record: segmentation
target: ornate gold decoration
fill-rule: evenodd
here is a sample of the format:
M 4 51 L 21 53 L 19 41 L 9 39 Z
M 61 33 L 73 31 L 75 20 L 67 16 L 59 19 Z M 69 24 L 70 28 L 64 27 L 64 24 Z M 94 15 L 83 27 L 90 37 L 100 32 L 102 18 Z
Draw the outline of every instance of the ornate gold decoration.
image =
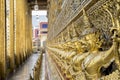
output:
M 89 3 L 87 7 L 83 6 L 82 7 L 80 10 L 83 9 L 83 14 L 80 13 L 82 12 L 77 12 L 77 8 L 79 10 L 80 6 L 76 7 L 76 10 L 75 8 L 76 13 L 75 12 L 74 14 L 72 10 L 68 15 L 66 14 L 70 11 L 67 11 L 67 8 L 69 8 L 71 2 L 68 2 L 68 4 L 64 4 L 67 6 L 63 9 L 62 8 L 60 15 L 56 20 L 59 23 L 55 22 L 54 26 L 55 25 L 58 25 L 55 30 L 56 30 L 57 35 L 59 33 L 59 35 L 57 37 L 62 35 L 63 36 L 56 41 L 60 41 L 61 40 L 63 42 L 53 45 L 56 47 L 52 47 L 48 46 L 48 50 L 52 53 L 50 55 L 55 61 L 60 68 L 61 69 L 61 73 L 65 75 L 63 76 L 70 80 L 81 80 L 79 79 L 86 80 L 96 80 L 100 79 L 107 80 L 111 79 L 115 80 L 119 80 L 120 68 L 120 61 L 119 47 L 120 37 L 119 39 L 120 33 L 120 24 L 119 19 L 120 7 L 119 0 L 107 0 L 109 1 L 103 0 L 99 0 L 101 1 L 97 1 L 91 5 L 89 9 Z M 73 13 L 75 17 L 71 16 L 69 20 L 68 16 Z M 61 23 L 62 20 L 66 21 L 63 23 Z M 62 26 L 60 30 L 58 26 Z M 113 79 L 113 76 L 117 77 Z M 111 65 L 113 67 L 110 69 Z M 83 5 L 83 3 L 80 4 Z M 77 14 L 76 17 L 75 14 L 76 14 Z M 61 35 L 60 33 L 58 32 L 61 32 Z

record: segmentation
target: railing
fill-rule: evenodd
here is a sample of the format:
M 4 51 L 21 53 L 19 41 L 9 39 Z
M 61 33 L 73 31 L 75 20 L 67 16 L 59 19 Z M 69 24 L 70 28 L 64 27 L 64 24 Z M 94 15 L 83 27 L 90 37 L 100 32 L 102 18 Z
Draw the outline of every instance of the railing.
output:
M 40 74 L 42 61 L 42 55 L 41 53 L 34 67 L 33 72 L 33 78 L 30 74 L 30 79 L 28 80 L 40 80 Z

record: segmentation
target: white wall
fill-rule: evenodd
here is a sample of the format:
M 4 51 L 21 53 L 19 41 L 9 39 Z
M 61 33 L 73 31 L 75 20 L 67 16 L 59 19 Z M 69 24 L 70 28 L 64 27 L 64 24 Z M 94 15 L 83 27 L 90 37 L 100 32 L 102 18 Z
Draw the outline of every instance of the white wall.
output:
M 43 42 L 46 41 L 47 37 L 47 35 L 42 35 L 40 39 L 41 39 L 41 47 L 43 47 Z

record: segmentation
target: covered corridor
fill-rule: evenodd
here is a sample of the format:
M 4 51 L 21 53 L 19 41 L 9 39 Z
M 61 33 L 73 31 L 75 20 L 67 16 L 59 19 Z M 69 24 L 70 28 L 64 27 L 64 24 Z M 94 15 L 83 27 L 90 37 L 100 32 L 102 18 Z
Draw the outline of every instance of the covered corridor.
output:
M 120 0 L 0 0 L 0 80 L 120 80 Z M 35 40 L 33 37 L 32 14 L 31 16 L 32 10 L 46 10 L 47 14 L 48 22 L 39 23 L 39 31 L 36 27 L 35 37 L 37 33 L 37 37 Z M 35 15 L 35 19 L 40 19 L 39 15 Z M 42 47 L 39 47 L 41 44 L 36 44 L 42 42 Z M 48 28 L 47 26 L 48 23 Z

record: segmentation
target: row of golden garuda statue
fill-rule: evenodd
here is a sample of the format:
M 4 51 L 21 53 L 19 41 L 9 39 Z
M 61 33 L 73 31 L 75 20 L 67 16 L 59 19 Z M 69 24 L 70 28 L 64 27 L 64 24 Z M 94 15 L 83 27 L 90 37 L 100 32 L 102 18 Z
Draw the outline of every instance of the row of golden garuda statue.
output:
M 78 34 L 75 28 L 75 24 L 73 22 L 72 25 L 72 36 L 71 33 L 70 28 L 67 28 L 67 35 L 65 36 L 61 33 L 61 37 L 60 38 L 56 38 L 54 43 L 48 42 L 47 46 L 48 50 L 48 51 L 52 52 L 51 55 L 57 64 L 60 68 L 62 73 L 66 78 L 68 80 L 120 80 L 120 53 L 119 49 L 120 37 L 120 16 L 119 18 L 120 13 L 120 9 L 119 0 L 116 1 L 119 1 L 115 3 L 116 7 L 116 14 L 111 13 L 111 11 L 109 10 L 107 5 L 103 6 L 103 7 L 108 13 L 111 16 L 112 26 L 110 30 L 110 31 L 112 42 L 111 46 L 107 49 L 105 51 L 102 47 L 102 43 L 103 45 L 104 41 L 101 37 L 101 32 L 93 26 L 88 17 L 85 10 L 83 8 L 83 18 L 85 26 L 85 30 L 82 32 L 81 36 Z M 66 40 L 65 38 L 67 36 Z M 106 46 L 105 44 L 104 46 Z

